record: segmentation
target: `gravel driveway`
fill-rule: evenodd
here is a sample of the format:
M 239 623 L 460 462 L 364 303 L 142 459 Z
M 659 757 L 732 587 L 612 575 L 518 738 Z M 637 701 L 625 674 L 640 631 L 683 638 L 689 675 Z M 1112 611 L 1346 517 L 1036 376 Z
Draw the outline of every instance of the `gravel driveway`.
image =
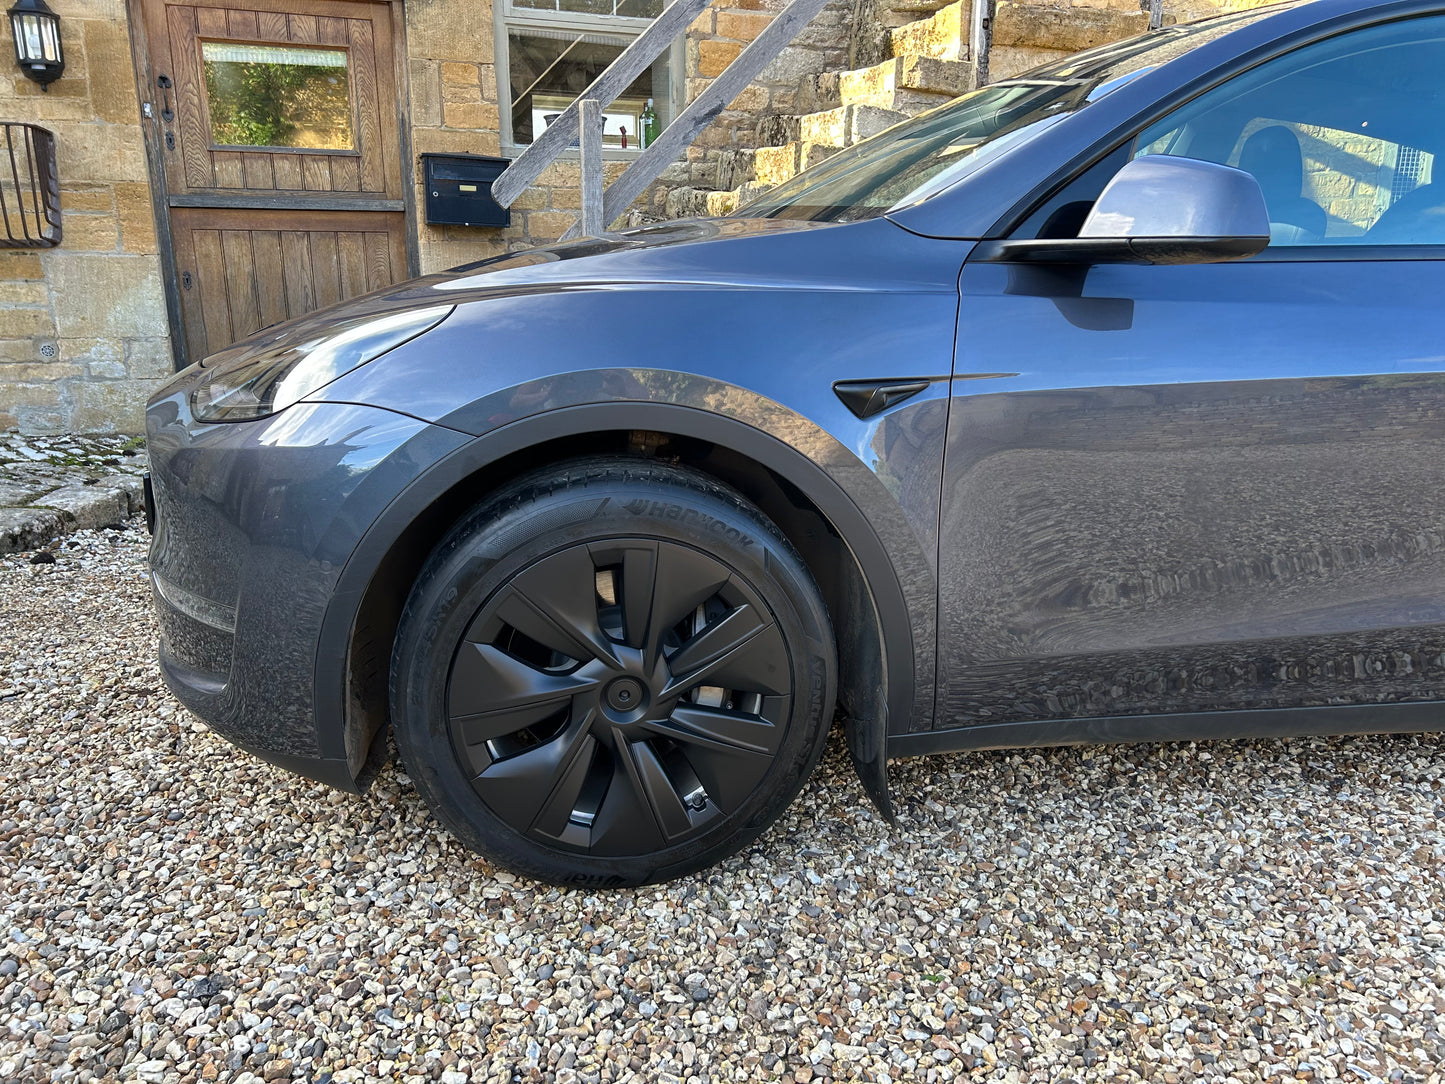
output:
M 806 794 L 757 845 L 713 871 L 657 888 L 597 895 L 538 886 L 497 871 L 451 842 L 432 822 L 405 776 L 389 769 L 360 800 L 293 778 L 227 746 L 170 700 L 154 666 L 143 529 L 77 533 L 48 565 L 0 559 L 0 1080 L 557 1080 L 1073 1080 L 1436 1079 L 1445 1057 L 1445 743 L 1437 736 L 1077 749 L 932 758 L 893 765 L 903 824 L 891 831 L 868 806 L 837 742 Z

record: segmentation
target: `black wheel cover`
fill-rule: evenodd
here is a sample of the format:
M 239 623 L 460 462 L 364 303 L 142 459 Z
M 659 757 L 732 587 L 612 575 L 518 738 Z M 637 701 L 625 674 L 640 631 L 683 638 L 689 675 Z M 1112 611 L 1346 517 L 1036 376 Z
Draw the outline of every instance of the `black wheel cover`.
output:
M 475 615 L 452 661 L 447 692 L 448 725 L 454 748 L 483 803 L 513 830 L 542 844 L 601 857 L 644 855 L 683 842 L 739 808 L 767 774 L 790 714 L 794 678 L 786 644 L 762 599 L 734 570 L 696 547 L 669 540 L 638 537 L 572 545 L 533 562 L 492 594 Z

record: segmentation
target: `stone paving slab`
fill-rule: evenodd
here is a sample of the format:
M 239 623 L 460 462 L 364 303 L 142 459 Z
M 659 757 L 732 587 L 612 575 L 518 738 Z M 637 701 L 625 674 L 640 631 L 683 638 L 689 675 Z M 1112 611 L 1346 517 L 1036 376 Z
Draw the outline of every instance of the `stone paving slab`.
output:
M 0 554 L 45 548 L 58 538 L 73 531 L 119 524 L 144 510 L 142 475 L 147 467 L 144 446 L 138 438 L 119 436 L 22 436 L 14 432 L 0 433 Z

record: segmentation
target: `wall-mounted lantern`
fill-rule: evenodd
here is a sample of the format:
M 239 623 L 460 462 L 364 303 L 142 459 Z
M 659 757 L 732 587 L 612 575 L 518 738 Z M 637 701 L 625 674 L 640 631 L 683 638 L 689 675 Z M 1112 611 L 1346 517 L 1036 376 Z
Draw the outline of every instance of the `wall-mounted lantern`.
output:
M 44 0 L 18 0 L 8 11 L 11 23 L 17 62 L 24 74 L 48 92 L 48 84 L 58 79 L 65 68 L 59 28 L 59 17 L 47 5 Z

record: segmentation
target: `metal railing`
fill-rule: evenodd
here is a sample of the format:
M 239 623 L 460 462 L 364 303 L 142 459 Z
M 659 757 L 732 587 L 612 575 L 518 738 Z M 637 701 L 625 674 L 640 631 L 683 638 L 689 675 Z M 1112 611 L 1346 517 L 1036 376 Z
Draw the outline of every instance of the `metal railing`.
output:
M 0 122 L 4 130 L 4 149 L 8 150 L 8 163 L 0 158 L 0 216 L 4 223 L 4 235 L 0 237 L 0 248 L 47 248 L 59 245 L 62 235 L 59 183 L 56 168 L 55 142 L 53 133 L 40 126 L 19 122 Z
M 600 235 L 608 224 L 620 216 L 643 191 L 801 31 L 829 0 L 793 0 L 630 164 L 610 186 L 603 186 L 601 109 L 616 99 L 711 2 L 707 0 L 674 0 L 581 95 L 528 146 L 492 184 L 492 197 L 503 206 L 509 206 L 554 160 L 578 141 L 581 151 L 581 216 L 562 238 Z

